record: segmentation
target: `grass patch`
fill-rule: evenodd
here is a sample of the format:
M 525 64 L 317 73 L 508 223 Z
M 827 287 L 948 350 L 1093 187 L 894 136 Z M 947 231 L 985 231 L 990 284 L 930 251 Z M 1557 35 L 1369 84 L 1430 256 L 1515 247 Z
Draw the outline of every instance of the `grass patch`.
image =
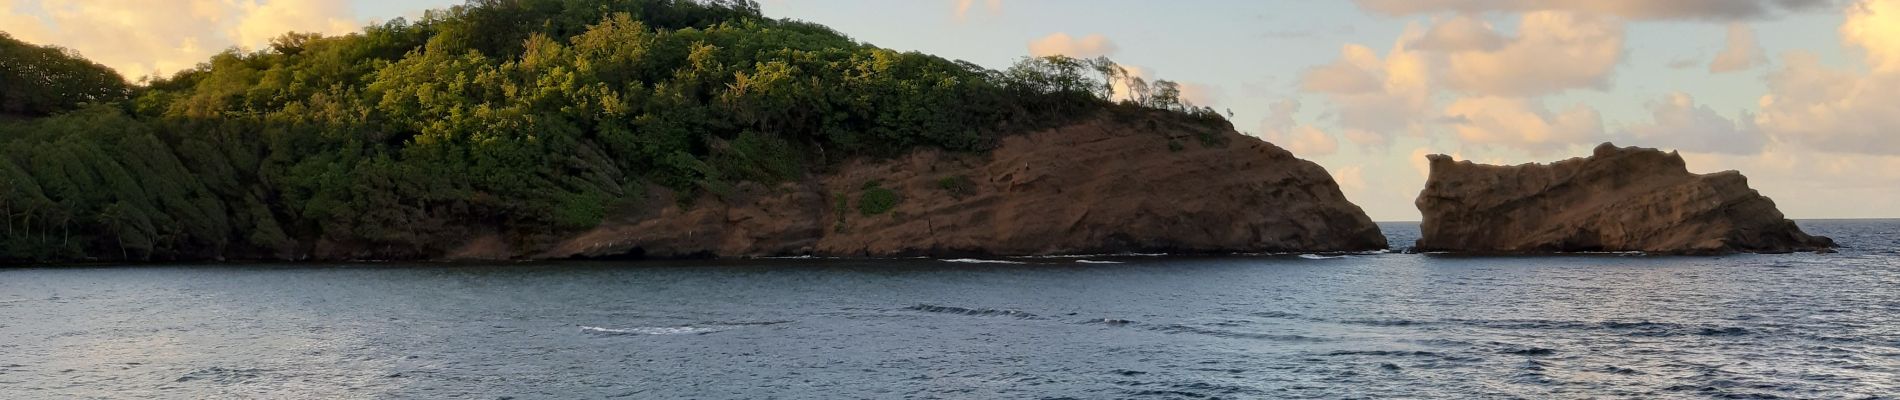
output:
M 953 175 L 944 177 L 937 180 L 938 187 L 956 197 L 962 197 L 975 193 L 975 185 L 965 175 Z

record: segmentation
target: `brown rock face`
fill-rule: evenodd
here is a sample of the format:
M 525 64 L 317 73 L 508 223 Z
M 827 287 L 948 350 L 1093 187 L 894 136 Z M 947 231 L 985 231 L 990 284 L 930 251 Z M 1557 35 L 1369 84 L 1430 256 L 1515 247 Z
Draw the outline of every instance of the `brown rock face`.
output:
M 1232 130 L 1155 116 L 1123 117 L 1104 116 L 1061 128 L 1009 137 L 987 155 L 923 150 L 896 159 L 854 161 L 822 176 L 774 187 L 745 184 L 723 199 L 706 197 L 684 209 L 665 191 L 649 197 L 650 210 L 606 224 L 527 258 L 599 257 L 620 255 L 749 257 L 798 255 L 853 256 L 1049 255 L 1130 252 L 1206 253 L 1299 251 L 1324 252 L 1386 249 L 1385 237 L 1359 207 L 1348 202 L 1325 170 L 1280 148 Z M 880 197 L 897 200 L 888 207 L 878 207 Z
M 1593 156 L 1542 164 L 1495 166 L 1455 161 L 1446 155 L 1429 155 L 1431 174 L 1416 204 L 1423 214 L 1422 237 L 1417 243 L 1417 250 L 1498 253 L 1609 251 L 1637 251 L 1663 253 L 1783 252 L 1824 250 L 1835 246 L 1831 239 L 1807 235 L 1780 213 L 1773 202 L 1747 186 L 1746 178 L 1735 170 L 1703 175 L 1689 173 L 1680 155 L 1643 148 L 1619 148 L 1607 142 L 1595 149 Z

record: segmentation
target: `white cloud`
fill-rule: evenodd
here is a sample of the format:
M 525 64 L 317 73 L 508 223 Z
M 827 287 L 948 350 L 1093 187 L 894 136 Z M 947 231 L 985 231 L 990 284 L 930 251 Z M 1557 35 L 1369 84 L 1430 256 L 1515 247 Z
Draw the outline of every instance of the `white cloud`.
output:
M 218 52 L 234 46 L 260 47 L 279 34 L 292 31 L 332 34 L 348 33 L 359 27 L 344 0 L 0 0 L 0 27 L 21 40 L 70 48 L 131 78 L 158 73 L 170 73 L 193 67 Z
M 1116 44 L 1101 34 L 1092 34 L 1077 38 L 1073 37 L 1067 33 L 1058 32 L 1030 42 L 1028 46 L 1031 55 L 1038 57 L 1060 55 L 1078 58 L 1090 58 L 1111 55 L 1117 52 L 1119 48 Z
M 1407 159 L 1421 178 L 1428 178 L 1430 170 L 1428 156 L 1434 154 L 1442 154 L 1426 147 L 1420 147 L 1413 150 L 1410 154 Z M 1454 157 L 1458 159 L 1463 157 Z
M 1576 13 L 1541 11 L 1522 15 L 1516 37 L 1494 51 L 1459 51 L 1448 55 L 1448 64 L 1443 73 L 1449 88 L 1474 95 L 1524 97 L 1550 94 L 1570 89 L 1589 88 L 1603 89 L 1609 86 L 1611 74 L 1623 56 L 1624 30 L 1622 23 L 1611 19 Z
M 354 20 L 347 4 L 340 0 L 271 0 L 267 3 L 239 2 L 240 16 L 229 34 L 239 46 L 258 47 L 268 44 L 269 40 L 290 31 L 342 34 L 360 30 L 359 22 Z
M 1579 106 L 1558 115 L 1543 110 L 1538 97 L 1575 89 L 1608 87 L 1612 73 L 1623 56 L 1624 30 L 1621 21 L 1566 12 L 1539 11 L 1522 16 L 1513 35 L 1505 35 L 1480 18 L 1464 15 L 1438 19 L 1431 27 L 1409 26 L 1383 58 L 1369 47 L 1353 44 L 1344 46 L 1337 61 L 1308 70 L 1301 78 L 1301 90 L 1324 95 L 1335 108 L 1334 116 L 1347 139 L 1364 148 L 1386 147 L 1397 135 L 1429 136 L 1447 127 L 1461 137 L 1475 139 L 1489 145 L 1509 146 L 1543 152 L 1574 144 L 1562 141 L 1601 139 L 1601 120 L 1592 108 Z M 1441 109 L 1434 105 L 1448 93 L 1454 94 L 1451 108 Z M 1504 107 L 1492 110 L 1482 109 L 1479 105 Z
M 1435 24 L 1421 37 L 1413 41 L 1409 46 L 1420 50 L 1444 52 L 1475 51 L 1495 51 L 1507 44 L 1507 38 L 1499 34 L 1495 28 L 1478 16 L 1469 14 L 1458 14 Z
M 1722 73 L 1746 70 L 1762 64 L 1766 62 L 1766 57 L 1761 49 L 1754 30 L 1747 25 L 1739 22 L 1729 24 L 1725 48 L 1719 53 L 1709 66 L 1709 71 L 1713 73 Z
M 1373 145 L 1390 142 L 1388 137 L 1400 132 L 1425 132 L 1425 122 L 1435 118 L 1429 62 L 1424 55 L 1409 49 L 1406 44 L 1423 35 L 1423 30 L 1413 26 L 1382 60 L 1373 49 L 1353 43 L 1342 47 L 1340 59 L 1331 64 L 1310 69 L 1301 78 L 1302 89 L 1309 92 L 1324 94 L 1337 109 L 1335 116 L 1339 125 L 1356 144 Z
M 965 20 L 978 3 L 978 0 L 953 0 L 954 8 L 954 16 L 959 20 Z M 983 3 L 987 11 L 992 15 L 996 15 L 1001 13 L 1002 5 L 1002 0 L 984 0 Z
M 1270 132 L 1265 139 L 1269 142 L 1281 145 L 1290 151 L 1302 157 L 1314 157 L 1330 155 L 1336 153 L 1338 149 L 1338 141 L 1332 136 L 1322 130 L 1310 125 L 1302 125 L 1285 132 Z
M 1350 194 L 1355 194 L 1363 192 L 1367 189 L 1367 185 L 1363 166 L 1357 165 L 1352 165 L 1333 169 L 1333 178 L 1343 191 Z
M 1524 99 L 1496 97 L 1475 97 L 1456 100 L 1446 108 L 1446 115 L 1453 120 L 1453 129 L 1464 144 L 1508 146 L 1529 151 L 1533 154 L 1545 154 L 1577 144 L 1598 140 L 1603 138 L 1601 116 L 1595 109 L 1582 104 L 1576 105 L 1561 113 L 1551 113 L 1538 102 Z
M 1183 101 L 1194 106 L 1203 107 L 1214 107 L 1219 104 L 1222 93 L 1219 88 L 1204 84 L 1197 83 L 1179 82 L 1181 91 L 1180 96 Z
M 1390 15 L 1403 15 L 1444 12 L 1459 12 L 1463 13 L 1562 11 L 1597 13 L 1635 19 L 1737 19 L 1770 17 L 1784 12 L 1822 9 L 1834 3 L 1834 0 L 1354 0 L 1363 9 Z
M 1299 125 L 1294 117 L 1301 106 L 1296 100 L 1284 99 L 1273 103 L 1269 107 L 1269 116 L 1263 119 L 1259 125 L 1260 137 L 1269 142 L 1283 147 L 1299 156 L 1308 157 L 1329 155 L 1338 152 L 1338 142 L 1333 136 L 1311 125 Z
M 1863 0 L 1847 8 L 1847 15 L 1841 28 L 1841 33 L 1845 42 L 1863 51 L 1871 68 L 1880 73 L 1900 73 L 1900 1 L 1890 0 Z
M 1848 8 L 1841 32 L 1844 44 L 1863 52 L 1865 68 L 1836 68 L 1823 65 L 1815 55 L 1803 52 L 1793 52 L 1786 55 L 1780 68 L 1770 73 L 1768 79 L 1769 93 L 1760 99 L 1761 112 L 1756 122 L 1766 132 L 1778 141 L 1798 144 L 1822 151 L 1867 154 L 1900 154 L 1900 102 L 1900 50 L 1900 0 L 1864 0 Z
M 1755 154 L 1761 152 L 1767 139 L 1755 126 L 1752 115 L 1744 112 L 1737 123 L 1722 116 L 1705 105 L 1697 105 L 1692 97 L 1685 93 L 1672 93 L 1660 101 L 1649 104 L 1654 121 L 1629 127 L 1618 135 L 1617 141 L 1621 144 L 1679 150 L 1687 152 L 1738 154 Z

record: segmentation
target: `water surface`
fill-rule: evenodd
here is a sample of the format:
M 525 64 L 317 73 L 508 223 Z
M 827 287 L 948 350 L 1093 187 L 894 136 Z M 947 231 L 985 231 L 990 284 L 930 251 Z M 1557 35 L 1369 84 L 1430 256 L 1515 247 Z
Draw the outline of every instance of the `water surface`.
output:
M 1191 398 L 1496 397 L 1877 398 L 1900 390 L 1900 221 L 1803 221 L 1803 227 L 1851 246 L 1840 253 L 1709 257 L 1590 256 L 1481 258 L 1395 254 L 1226 257 L 1220 258 L 1112 257 L 994 260 L 635 262 L 473 265 L 405 264 L 219 265 L 0 269 L 0 398 Z M 1409 243 L 1417 228 L 1386 223 L 1395 243 Z

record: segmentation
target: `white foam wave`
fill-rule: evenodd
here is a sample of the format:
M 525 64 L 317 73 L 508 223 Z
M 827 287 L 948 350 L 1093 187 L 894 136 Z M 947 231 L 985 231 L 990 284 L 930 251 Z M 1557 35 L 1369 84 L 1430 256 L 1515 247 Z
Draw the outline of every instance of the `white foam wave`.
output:
M 1076 260 L 1075 263 L 1092 264 L 1121 264 L 1124 262 L 1112 261 L 1104 261 L 1081 259 L 1083 260 Z
M 962 259 L 951 259 L 939 260 L 944 262 L 961 263 L 988 264 L 1026 264 L 1025 262 L 1004 260 L 996 260 L 976 259 L 964 258 Z
M 1312 254 L 1302 254 L 1298 256 L 1303 259 L 1316 260 L 1341 259 L 1342 258 L 1351 258 L 1351 256 L 1344 255 L 1334 256 L 1327 256 Z
M 1167 253 L 1101 253 L 1099 254 L 1068 254 L 1029 256 L 1011 257 L 1022 259 L 1068 259 L 1079 258 L 1102 257 L 1162 257 L 1171 255 Z
M 720 329 L 705 327 L 686 326 L 674 327 L 638 327 L 621 329 L 586 326 L 581 326 L 579 331 L 587 333 L 618 335 L 682 335 L 711 333 L 721 331 Z

